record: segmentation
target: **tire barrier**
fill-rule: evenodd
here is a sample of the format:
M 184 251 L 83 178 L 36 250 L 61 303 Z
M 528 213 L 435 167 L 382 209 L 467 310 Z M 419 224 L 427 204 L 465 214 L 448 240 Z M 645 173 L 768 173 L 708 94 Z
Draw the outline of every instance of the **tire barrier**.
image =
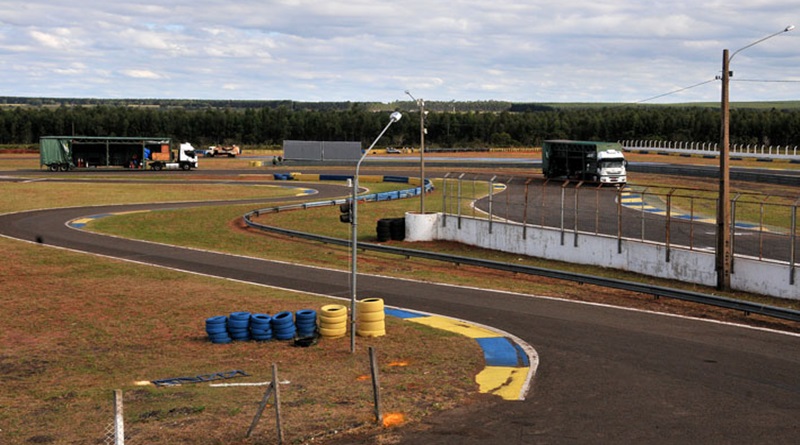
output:
M 364 337 L 375 337 L 386 335 L 385 326 L 384 300 L 380 298 L 366 298 L 357 302 L 357 318 L 356 331 L 357 335 Z
M 225 344 L 235 341 L 247 341 L 292 340 L 309 343 L 301 346 L 314 345 L 319 335 L 329 338 L 343 337 L 346 333 L 348 321 L 348 311 L 345 305 L 331 304 L 322 307 L 319 312 L 312 309 L 301 309 L 294 313 L 290 311 L 279 312 L 273 316 L 265 313 L 233 312 L 226 316 L 222 315 L 210 317 L 205 320 L 205 327 L 208 338 L 212 343 Z
M 337 338 L 345 336 L 347 331 L 348 313 L 346 306 L 335 304 L 324 305 L 320 310 L 319 319 L 319 333 L 322 337 L 329 338 Z
M 384 219 L 378 219 L 376 230 L 377 234 L 377 242 L 385 242 L 391 240 L 391 224 L 390 219 Z
M 214 316 L 206 319 L 205 323 L 207 335 L 212 343 L 219 344 L 226 344 L 231 342 L 232 340 L 228 333 L 227 322 L 228 320 L 226 316 Z
M 250 318 L 251 314 L 248 312 L 232 312 L 228 317 L 228 333 L 233 340 L 240 341 L 250 341 L 250 333 L 249 329 L 250 325 Z
M 405 217 L 399 218 L 384 218 L 378 220 L 376 229 L 378 242 L 384 242 L 389 240 L 402 241 L 405 239 Z
M 395 218 L 391 219 L 390 226 L 390 235 L 392 240 L 399 241 L 403 241 L 405 238 L 406 227 L 405 224 L 405 217 L 400 218 Z
M 267 341 L 273 338 L 271 323 L 272 317 L 267 314 L 252 314 L 250 318 L 250 331 L 252 339 L 258 341 Z
M 276 314 L 272 317 L 271 326 L 274 338 L 278 340 L 290 340 L 294 338 L 296 331 L 292 312 L 288 311 L 284 311 Z
M 316 311 L 309 309 L 303 309 L 295 312 L 295 324 L 297 336 L 301 338 L 314 336 L 317 329 L 317 315 Z

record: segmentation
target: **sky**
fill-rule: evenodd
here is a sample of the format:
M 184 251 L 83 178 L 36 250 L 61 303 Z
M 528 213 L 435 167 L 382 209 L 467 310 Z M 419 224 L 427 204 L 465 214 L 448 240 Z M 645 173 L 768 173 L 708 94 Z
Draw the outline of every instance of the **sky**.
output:
M 109 0 L 0 0 L 0 96 L 78 98 L 128 98 L 390 102 L 410 99 L 405 92 L 428 101 L 468 101 L 666 103 L 719 101 L 723 49 L 734 51 L 795 24 L 800 26 L 799 0 L 411 0 L 142 0 L 137 2 Z M 746 49 L 732 58 L 731 101 L 800 100 L 800 29 L 794 29 Z

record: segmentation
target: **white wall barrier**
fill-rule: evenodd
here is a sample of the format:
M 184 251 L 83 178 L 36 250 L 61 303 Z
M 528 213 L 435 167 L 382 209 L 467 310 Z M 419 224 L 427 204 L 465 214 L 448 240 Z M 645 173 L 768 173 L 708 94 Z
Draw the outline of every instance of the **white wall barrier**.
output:
M 615 268 L 650 276 L 692 283 L 712 287 L 716 286 L 715 257 L 713 252 L 709 252 L 676 248 L 670 248 L 670 262 L 666 261 L 666 245 L 623 239 L 619 254 L 617 238 L 586 233 L 562 232 L 557 229 L 528 226 L 524 231 L 521 224 L 492 221 L 491 234 L 488 220 L 461 216 L 460 225 L 457 216 L 438 213 L 435 217 L 436 230 L 425 231 L 432 239 L 452 241 L 494 250 L 573 263 Z M 736 256 L 731 281 L 732 289 L 782 298 L 800 300 L 800 284 L 790 284 L 790 265 Z M 407 231 L 416 223 L 406 216 Z M 430 219 L 426 219 L 425 224 L 431 224 Z

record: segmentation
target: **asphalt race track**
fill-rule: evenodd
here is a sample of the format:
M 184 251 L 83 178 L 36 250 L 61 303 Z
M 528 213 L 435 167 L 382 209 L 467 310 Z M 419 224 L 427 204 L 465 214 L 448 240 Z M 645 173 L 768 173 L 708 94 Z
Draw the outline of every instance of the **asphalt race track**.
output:
M 525 401 L 509 402 L 489 395 L 484 402 L 434 416 L 425 425 L 398 432 L 401 443 L 422 444 L 669 443 L 796 443 L 800 433 L 800 336 L 665 315 L 576 302 L 362 275 L 359 279 L 359 294 L 383 297 L 385 304 L 460 318 L 502 329 L 524 340 L 537 350 L 541 364 Z M 83 216 L 134 209 L 174 207 L 178 205 L 138 205 L 59 209 L 0 215 L 0 234 L 36 243 L 38 236 L 44 247 L 55 246 L 204 274 L 341 297 L 349 296 L 349 272 L 314 269 L 267 261 L 109 237 L 68 228 L 64 222 Z M 340 193 L 321 184 L 305 185 L 321 191 L 314 199 Z

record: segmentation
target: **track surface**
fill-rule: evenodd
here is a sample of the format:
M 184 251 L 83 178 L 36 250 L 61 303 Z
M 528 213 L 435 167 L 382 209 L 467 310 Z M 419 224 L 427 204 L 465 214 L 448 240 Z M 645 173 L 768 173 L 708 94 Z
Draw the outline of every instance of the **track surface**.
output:
M 446 315 L 493 326 L 520 337 L 537 349 L 541 361 L 530 393 L 524 402 L 507 402 L 488 396 L 470 406 L 434 416 L 424 424 L 396 432 L 399 443 L 477 444 L 588 443 L 795 443 L 800 432 L 800 338 L 796 336 L 669 316 L 580 303 L 363 275 L 359 277 L 359 293 L 383 297 L 387 304 Z M 349 272 L 322 270 L 249 258 L 225 256 L 219 254 L 102 236 L 67 228 L 64 222 L 81 216 L 124 210 L 173 207 L 178 205 L 136 205 L 48 210 L 0 216 L 0 234 L 34 242 L 39 235 L 46 244 L 200 273 L 342 297 L 348 296 Z M 343 194 L 316 183 L 321 196 Z M 352 437 L 340 443 L 353 443 Z

